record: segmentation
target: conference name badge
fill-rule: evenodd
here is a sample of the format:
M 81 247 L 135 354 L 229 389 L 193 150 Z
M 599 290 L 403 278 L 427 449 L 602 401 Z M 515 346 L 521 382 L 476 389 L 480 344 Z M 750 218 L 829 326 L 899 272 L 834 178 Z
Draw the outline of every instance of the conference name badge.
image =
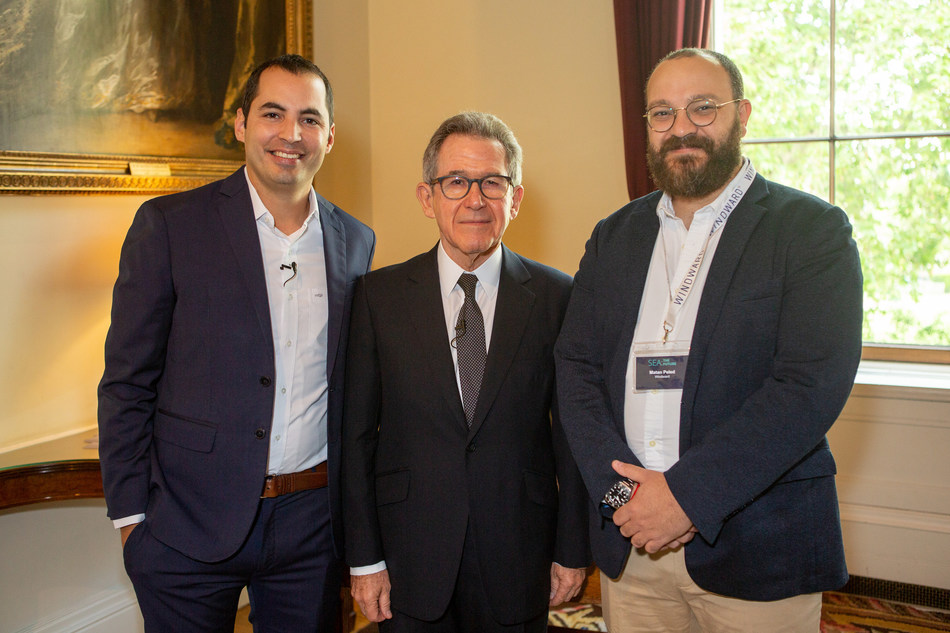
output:
M 672 342 L 642 343 L 634 346 L 635 366 L 635 392 L 643 392 L 666 390 L 683 389 L 689 350 L 689 341 L 670 341 Z

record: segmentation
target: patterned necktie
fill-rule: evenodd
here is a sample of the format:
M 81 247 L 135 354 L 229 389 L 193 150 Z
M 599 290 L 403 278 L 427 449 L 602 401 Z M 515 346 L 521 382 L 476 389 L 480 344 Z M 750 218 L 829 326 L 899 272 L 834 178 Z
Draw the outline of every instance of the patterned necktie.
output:
M 455 342 L 457 350 L 457 358 L 463 406 L 467 423 L 471 426 L 486 363 L 486 348 L 484 322 L 481 312 L 475 300 L 476 276 L 464 272 L 457 282 L 466 295 L 457 321 Z

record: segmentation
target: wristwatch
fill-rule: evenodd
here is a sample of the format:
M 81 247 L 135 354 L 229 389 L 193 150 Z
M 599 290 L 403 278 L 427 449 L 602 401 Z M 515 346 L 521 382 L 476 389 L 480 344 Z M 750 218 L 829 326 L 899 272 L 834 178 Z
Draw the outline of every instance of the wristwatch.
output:
M 603 509 L 617 510 L 629 501 L 634 495 L 639 485 L 638 483 L 626 478 L 619 481 L 610 488 L 605 495 L 602 502 Z

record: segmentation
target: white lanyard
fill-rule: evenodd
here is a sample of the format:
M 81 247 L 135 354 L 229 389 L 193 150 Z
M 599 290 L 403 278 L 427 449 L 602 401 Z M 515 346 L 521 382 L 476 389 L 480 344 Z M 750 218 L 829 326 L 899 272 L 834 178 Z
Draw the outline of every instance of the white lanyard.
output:
M 710 241 L 714 234 L 724 226 L 729 217 L 750 187 L 756 173 L 751 161 L 746 160 L 746 169 L 742 176 L 733 180 L 735 187 L 726 199 L 719 213 L 713 221 L 709 232 L 692 261 L 688 258 L 681 255 L 674 278 L 683 279 L 676 289 L 670 288 L 670 301 L 663 327 L 664 331 L 663 342 L 667 341 L 669 334 L 673 331 L 676 319 L 692 290 L 706 253 Z

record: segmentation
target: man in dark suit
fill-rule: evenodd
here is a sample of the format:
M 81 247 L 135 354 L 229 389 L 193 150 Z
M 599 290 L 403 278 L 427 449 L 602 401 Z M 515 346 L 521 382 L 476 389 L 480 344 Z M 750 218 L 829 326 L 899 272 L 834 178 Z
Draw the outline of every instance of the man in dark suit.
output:
M 576 595 L 588 563 L 583 483 L 572 460 L 556 413 L 553 348 L 570 293 L 570 277 L 515 254 L 500 243 L 506 226 L 516 217 L 523 195 L 520 146 L 509 128 L 493 115 L 468 111 L 444 121 L 430 141 L 423 159 L 424 180 L 416 188 L 425 216 L 436 219 L 441 239 L 432 251 L 367 275 L 358 284 L 354 302 L 346 381 L 343 472 L 347 561 L 351 567 L 352 594 L 369 620 L 381 621 L 381 631 L 544 631 L 548 607 Z
M 241 588 L 248 586 L 255 631 L 326 631 L 337 614 L 342 563 L 339 480 L 344 360 L 353 282 L 370 268 L 375 242 L 372 231 L 314 192 L 312 182 L 334 140 L 332 93 L 327 77 L 310 61 L 291 54 L 265 62 L 250 75 L 235 123 L 235 136 L 245 144 L 246 166 L 227 178 L 195 190 L 147 201 L 137 212 L 122 250 L 99 396 L 100 456 L 109 515 L 121 532 L 126 565 L 149 631 L 232 631 Z
M 847 581 L 834 479 L 835 466 L 825 435 L 849 396 L 861 352 L 862 276 L 850 225 L 843 211 L 813 196 L 764 180 L 741 154 L 740 145 L 751 111 L 738 69 L 728 58 L 710 50 L 682 49 L 659 62 L 646 85 L 650 169 L 660 190 L 634 201 L 599 223 L 587 244 L 556 351 L 562 421 L 590 495 L 590 531 L 595 562 L 606 576 L 601 585 L 610 632 L 687 631 L 818 631 L 821 591 L 839 587 Z

